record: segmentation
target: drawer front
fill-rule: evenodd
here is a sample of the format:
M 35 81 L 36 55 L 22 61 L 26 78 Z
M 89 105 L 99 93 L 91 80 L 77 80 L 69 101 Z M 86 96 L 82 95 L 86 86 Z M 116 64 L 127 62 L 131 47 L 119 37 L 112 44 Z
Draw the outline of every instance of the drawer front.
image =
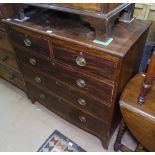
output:
M 18 68 L 15 56 L 12 54 L 1 49 L 0 50 L 0 63 L 8 66 L 14 69 L 18 69 Z
M 50 53 L 49 49 L 48 40 L 43 38 L 41 38 L 41 36 L 37 34 L 33 34 L 33 36 L 30 32 L 24 31 L 23 33 L 15 30 L 13 29 L 11 29 L 10 36 L 13 46 L 17 46 L 23 48 L 21 49 L 29 50 L 33 50 L 37 52 L 38 54 L 42 54 L 46 56 L 50 57 Z
M 81 74 L 83 73 L 80 73 L 75 70 L 68 69 L 64 67 L 63 68 L 59 65 L 58 64 L 52 65 L 52 62 L 45 60 L 35 56 L 31 55 L 30 54 L 25 52 L 21 52 L 18 50 L 16 50 L 17 56 L 20 62 L 28 65 L 33 67 L 54 77 L 58 79 L 59 79 L 65 83 L 66 83 L 79 90 L 79 91 L 83 91 L 87 93 L 89 95 L 91 95 L 98 99 L 102 102 L 106 104 L 111 104 L 112 99 L 113 87 L 113 86 L 106 83 L 102 81 L 98 81 L 97 79 L 92 79 L 94 78 Z M 35 63 L 35 65 L 30 64 L 32 63 L 31 61 L 32 59 Z
M 115 80 L 117 63 L 111 60 L 108 60 L 102 57 L 101 57 L 86 53 L 85 51 L 72 49 L 73 48 L 64 45 L 60 45 L 55 43 L 52 43 L 54 58 L 58 61 L 68 65 L 73 66 L 78 69 L 83 73 L 94 74 L 92 75 L 98 76 L 101 78 L 106 78 L 111 80 Z
M 3 24 L 0 17 L 0 30 L 5 31 L 5 27 L 4 22 Z
M 110 118 L 110 108 L 91 98 L 86 96 L 87 95 L 81 92 L 77 91 L 76 91 L 65 85 L 61 82 L 53 78 L 50 78 L 44 75 L 39 72 L 34 70 L 31 68 L 24 65 L 20 65 L 25 81 L 32 83 L 32 84 L 47 90 L 57 95 L 68 102 L 72 105 L 93 115 L 106 122 L 108 122 Z
M 9 68 L 2 65 L 0 65 L 0 77 L 4 78 L 5 79 L 15 85 L 24 90 L 25 90 L 25 85 L 21 74 Z
M 8 51 L 13 53 L 14 52 L 9 40 L 8 36 L 9 35 L 5 32 L 0 31 L 0 48 Z
M 97 135 L 102 136 L 102 137 L 107 135 L 107 127 L 108 125 L 87 114 L 70 105 L 63 101 L 59 98 L 55 96 L 50 94 L 50 95 L 44 91 L 39 89 L 36 87 L 30 84 L 26 83 L 28 89 L 29 95 L 29 96 L 43 104 L 54 112 L 56 113 L 65 119 L 82 128 L 83 129 L 96 134 Z

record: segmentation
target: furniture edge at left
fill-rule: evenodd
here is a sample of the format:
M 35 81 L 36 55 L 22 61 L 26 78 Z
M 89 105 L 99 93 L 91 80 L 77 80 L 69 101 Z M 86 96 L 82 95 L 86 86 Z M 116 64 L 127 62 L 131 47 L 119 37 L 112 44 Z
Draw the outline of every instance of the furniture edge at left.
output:
M 0 4 L 0 77 L 4 79 L 21 89 L 26 92 L 25 83 L 22 75 L 20 71 L 19 72 L 18 64 L 16 60 L 16 58 L 15 54 L 8 37 L 8 32 L 7 28 L 3 22 L 2 23 L 2 19 L 4 19 L 12 17 L 15 13 L 15 11 L 13 7 L 13 4 L 6 3 L 4 4 Z

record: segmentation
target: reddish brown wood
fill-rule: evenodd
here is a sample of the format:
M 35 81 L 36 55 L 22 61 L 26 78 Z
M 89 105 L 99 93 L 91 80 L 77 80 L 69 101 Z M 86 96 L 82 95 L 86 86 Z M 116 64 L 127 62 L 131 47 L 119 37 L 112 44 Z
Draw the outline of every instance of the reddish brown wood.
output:
M 6 29 L 5 25 L 2 21 L 2 19 L 9 18 L 13 17 L 15 15 L 14 10 L 12 4 L 6 3 L 4 3 L 0 5 L 0 30 L 5 31 Z
M 150 22 L 135 20 L 131 24 L 126 24 L 121 22 L 115 26 L 112 34 L 113 40 L 108 46 L 93 43 L 94 37 L 94 31 L 79 19 L 72 15 L 61 14 L 45 10 L 37 11 L 37 14 L 32 14 L 31 19 L 23 22 L 19 22 L 14 20 L 5 21 L 11 31 L 10 34 L 11 42 L 14 48 L 20 66 L 20 70 L 23 74 L 24 78 L 27 83 L 28 95 L 32 102 L 37 100 L 62 117 L 70 121 L 85 130 L 98 136 L 101 140 L 104 147 L 107 148 L 112 134 L 118 124 L 120 117 L 118 102 L 119 97 L 122 90 L 128 81 L 137 71 L 143 46 L 145 41 Z M 23 47 L 18 37 L 19 45 L 14 38 L 20 34 L 26 34 L 39 42 L 33 49 Z M 43 40 L 47 43 L 50 56 L 45 54 L 38 44 L 42 43 Z M 89 118 L 88 124 L 81 126 L 78 120 L 79 114 Z M 83 66 L 78 66 L 76 59 L 79 55 L 80 51 L 85 56 L 86 62 L 82 59 L 82 63 L 86 64 Z M 81 107 L 77 102 L 77 98 L 83 98 L 88 103 L 86 107 Z M 80 88 L 77 84 L 77 79 L 81 79 L 85 81 L 85 86 Z M 35 83 L 37 75 L 37 81 L 43 81 L 40 83 Z M 53 33 L 47 33 L 47 30 L 51 30 Z M 43 99 L 47 94 L 47 98 Z M 41 92 L 43 95 L 39 96 Z
M 144 82 L 144 83 L 140 92 L 140 94 L 138 98 L 138 102 L 139 104 L 143 104 L 144 103 L 144 99 L 148 92 L 152 84 L 153 79 L 155 75 L 155 48 L 152 55 L 152 56 L 150 60 L 150 63 L 147 70 L 146 76 Z
M 51 92 L 55 95 L 60 97 L 61 99 L 66 101 L 73 106 L 74 106 L 83 110 L 86 112 L 88 112 L 95 117 L 99 118 L 97 119 L 104 118 L 100 120 L 102 120 L 106 122 L 108 122 L 110 114 L 110 108 L 107 106 L 92 98 L 89 97 L 91 96 L 87 96 L 88 94 L 82 92 L 67 85 L 61 81 L 53 77 L 45 75 L 44 74 L 37 71 L 30 67 L 28 67 L 25 65 L 21 64 L 20 66 L 23 72 L 22 71 L 25 80 L 30 83 L 39 87 L 46 90 L 46 91 Z M 84 105 L 79 103 L 78 99 L 82 99 L 85 100 L 85 104 Z M 33 72 L 29 72 L 30 69 Z
M 23 90 L 26 91 L 25 86 L 22 75 L 21 76 L 20 72 L 13 70 L 12 69 L 1 64 L 0 65 L 0 77 L 4 79 L 18 87 Z
M 80 91 L 82 91 L 90 95 L 94 96 L 101 100 L 101 102 L 106 103 L 104 104 L 110 105 L 111 103 L 111 97 L 113 89 L 114 89 L 112 84 L 107 84 L 106 82 L 102 81 L 98 81 L 98 80 L 93 78 L 71 69 L 72 68 L 67 68 L 64 66 L 59 65 L 61 64 L 55 63 L 54 64 L 54 65 L 49 61 L 48 60 L 44 61 L 45 60 L 33 54 L 31 54 L 24 52 L 18 51 L 20 50 L 16 48 L 16 54 L 21 64 L 22 63 L 26 64 L 29 66 L 34 67 L 34 68 L 43 72 L 51 76 L 59 79 L 65 83 L 66 83 L 79 90 Z M 80 79 L 84 80 L 86 85 L 83 87 L 79 87 L 77 83 L 77 80 Z M 35 66 L 34 64 L 33 66 L 30 62 L 29 63 L 30 59 L 34 59 L 36 62 Z M 94 87 L 96 87 L 95 91 L 94 88 Z M 104 95 L 103 93 L 104 91 Z
M 70 106 L 65 102 L 60 99 L 62 98 L 59 98 L 42 90 L 32 85 L 27 83 L 27 87 L 29 91 L 29 96 L 40 102 L 47 107 L 64 118 L 83 129 L 88 131 L 96 135 L 105 137 L 107 128 L 106 124 L 100 121 L 86 113 L 84 113 L 76 108 Z M 84 117 L 83 119 L 81 118 Z M 83 117 L 80 117 L 81 116 Z
M 0 49 L 13 53 L 14 53 L 14 51 L 12 47 L 8 38 L 8 33 L 6 32 L 0 31 Z
M 140 144 L 144 147 L 149 151 L 155 151 L 155 147 L 154 143 L 155 141 L 155 126 L 154 122 L 155 118 L 155 108 L 154 104 L 155 98 L 155 82 L 153 82 L 152 86 L 145 99 L 145 104 L 141 105 L 137 104 L 137 99 L 141 90 L 141 87 L 143 83 L 145 78 L 142 74 L 138 74 L 131 79 L 124 90 L 122 94 L 120 102 L 120 106 L 124 121 L 132 134 Z
M 98 3 L 90 4 L 85 3 L 81 4 L 72 4 L 74 3 L 68 4 L 64 4 L 52 3 L 48 4 L 44 3 L 45 4 L 38 3 L 40 4 L 30 4 L 28 5 L 38 6 L 36 7 L 46 8 L 59 11 L 80 15 L 80 16 L 83 20 L 88 22 L 95 30 L 96 39 L 103 41 L 105 41 L 110 37 L 115 23 L 119 16 L 121 17 L 122 13 L 123 15 L 123 19 L 127 21 L 130 21 L 132 17 L 133 13 L 134 4 L 129 3 L 119 4 L 118 3 L 114 4 L 96 4 Z M 125 11 L 125 16 L 124 14 Z
M 26 91 L 25 86 L 25 84 L 22 76 L 18 68 L 17 61 L 16 63 L 16 58 L 14 52 L 14 51 L 8 37 L 8 33 L 7 28 L 3 22 L 2 24 L 2 19 L 10 18 L 14 15 L 14 11 L 13 4 L 5 4 L 5 3 L 0 5 L 0 77 L 3 78 L 21 89 L 25 91 Z
M 4 50 L 0 49 L 0 64 L 3 64 L 7 66 L 15 69 L 18 70 L 18 67 L 15 56 L 14 55 L 14 54 L 7 52 Z
M 38 34 L 37 36 L 37 34 L 33 35 L 34 34 L 28 34 L 27 32 L 23 33 L 20 33 L 20 32 L 13 29 L 12 28 L 10 35 L 11 40 L 17 44 L 19 46 L 21 46 L 27 50 L 33 50 L 39 53 L 40 54 L 42 54 L 46 56 L 50 57 L 50 54 L 48 45 L 48 41 L 46 39 L 42 39 L 41 37 L 42 36 Z

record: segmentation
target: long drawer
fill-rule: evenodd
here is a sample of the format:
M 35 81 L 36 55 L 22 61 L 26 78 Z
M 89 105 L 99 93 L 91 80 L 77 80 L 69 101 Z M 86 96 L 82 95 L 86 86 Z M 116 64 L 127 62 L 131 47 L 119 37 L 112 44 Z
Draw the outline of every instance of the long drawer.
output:
M 8 51 L 14 53 L 14 51 L 11 44 L 10 43 L 8 36 L 8 34 L 9 33 L 5 32 L 0 31 L 0 48 Z
M 4 78 L 5 79 L 11 83 L 17 86 L 23 90 L 25 90 L 25 86 L 22 75 L 20 73 L 13 70 L 5 66 L 1 65 L 0 66 L 0 77 Z
M 56 113 L 65 119 L 69 121 L 83 129 L 95 134 L 99 136 L 107 136 L 107 131 L 108 125 L 87 114 L 76 108 L 70 105 L 63 101 L 59 98 L 53 95 L 49 94 L 42 90 L 28 83 L 26 83 L 28 89 L 29 95 L 32 98 L 38 101 Z
M 4 50 L 0 49 L 0 64 L 3 64 L 15 69 L 18 70 L 18 68 L 15 56 L 11 53 Z
M 26 52 L 22 52 L 18 49 L 16 49 L 16 54 L 20 63 L 23 63 L 35 68 L 36 69 L 48 74 L 49 75 L 61 80 L 62 81 L 65 83 L 66 83 L 79 90 L 79 91 L 83 91 L 88 94 L 86 95 L 91 95 L 93 96 L 102 102 L 110 105 L 112 100 L 113 86 L 113 85 L 108 84 L 103 81 L 100 81 L 89 76 L 83 74 L 74 70 L 67 68 L 58 64 L 54 64 L 54 66 L 51 61 L 46 60 L 39 57 Z
M 52 47 L 55 60 L 70 66 L 71 67 L 75 67 L 75 69 L 79 69 L 82 72 L 84 72 L 88 74 L 93 74 L 93 76 L 97 76 L 101 78 L 106 78 L 111 80 L 115 80 L 116 74 L 116 70 L 118 62 L 118 58 L 117 60 L 112 60 L 112 56 L 111 58 L 107 58 L 101 54 L 99 55 L 89 54 L 91 53 L 88 49 L 84 48 L 78 48 L 78 46 L 75 47 L 71 44 L 67 44 L 66 42 L 56 41 L 53 38 L 52 43 Z
M 110 108 L 91 98 L 87 96 L 83 93 L 78 91 L 76 91 L 65 85 L 61 82 L 54 78 L 48 77 L 37 71 L 31 68 L 26 66 L 27 65 L 22 65 L 20 64 L 21 69 L 25 80 L 30 83 L 37 86 L 38 87 L 43 88 L 51 92 L 60 97 L 72 105 L 77 107 L 84 111 L 93 115 L 99 119 L 105 121 L 103 122 L 108 122 L 110 119 L 111 114 L 110 109 Z
M 22 32 L 19 31 L 15 29 L 11 29 L 11 32 L 9 33 L 11 40 L 15 47 L 16 46 L 17 46 L 23 49 L 24 50 L 35 50 L 38 54 L 42 54 L 46 56 L 50 57 L 50 52 L 49 48 L 48 39 L 44 37 L 44 38 L 41 37 L 43 36 L 37 33 L 34 33 L 30 31 L 26 31 L 26 30 Z

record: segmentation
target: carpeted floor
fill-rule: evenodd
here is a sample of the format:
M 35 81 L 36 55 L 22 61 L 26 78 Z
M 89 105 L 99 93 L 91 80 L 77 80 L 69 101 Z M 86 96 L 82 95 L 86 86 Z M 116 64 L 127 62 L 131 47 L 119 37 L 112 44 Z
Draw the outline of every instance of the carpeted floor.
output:
M 58 130 L 59 131 L 84 149 L 89 152 L 96 152 L 107 151 L 102 146 L 100 140 L 96 137 L 82 130 L 61 118 L 47 109 L 37 102 L 35 104 L 31 104 L 30 100 L 29 100 L 24 92 L 10 84 L 2 79 L 0 79 L 0 123 L 1 121 L 0 128 L 0 151 L 9 152 L 34 152 L 38 149 L 54 130 Z M 133 149 L 137 146 L 127 132 L 123 139 L 123 143 Z M 116 130 L 111 140 L 110 145 L 108 151 L 113 151 L 113 144 L 116 138 L 117 130 Z

